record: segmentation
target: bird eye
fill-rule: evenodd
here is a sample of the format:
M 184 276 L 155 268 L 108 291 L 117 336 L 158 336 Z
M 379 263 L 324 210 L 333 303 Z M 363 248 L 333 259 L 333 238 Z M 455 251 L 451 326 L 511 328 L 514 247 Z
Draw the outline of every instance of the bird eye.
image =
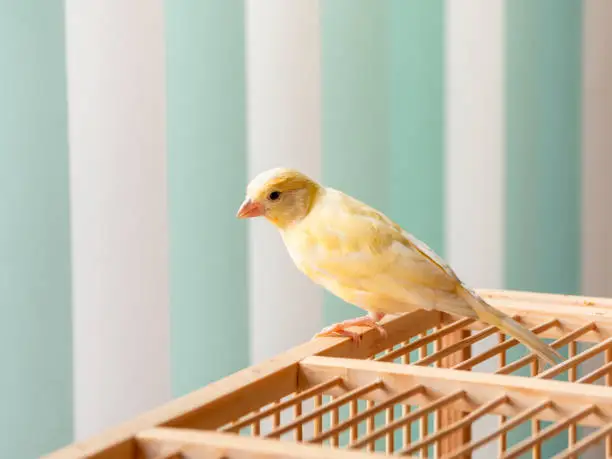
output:
M 275 201 L 279 199 L 281 194 L 279 191 L 274 191 L 269 194 L 269 199 L 273 201 Z

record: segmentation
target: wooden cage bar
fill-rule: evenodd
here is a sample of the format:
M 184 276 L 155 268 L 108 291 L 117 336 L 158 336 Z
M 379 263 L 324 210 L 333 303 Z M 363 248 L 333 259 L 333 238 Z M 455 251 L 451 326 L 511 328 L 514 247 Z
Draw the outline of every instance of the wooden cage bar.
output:
M 362 458 L 380 455 L 431 457 L 449 459 L 470 458 L 474 452 L 487 445 L 497 445 L 498 457 L 513 458 L 529 452 L 534 459 L 542 457 L 542 445 L 547 439 L 560 434 L 568 435 L 568 446 L 557 458 L 574 458 L 599 444 L 607 457 L 612 456 L 612 299 L 505 291 L 479 290 L 480 295 L 543 338 L 551 339 L 556 350 L 567 349 L 567 358 L 554 367 L 539 361 L 515 340 L 492 327 L 470 319 L 452 317 L 438 312 L 416 311 L 382 320 L 388 335 L 383 338 L 376 330 L 364 329 L 360 346 L 345 338 L 319 338 L 211 384 L 83 442 L 74 443 L 48 455 L 46 459 L 259 458 Z M 508 444 L 507 432 L 528 422 L 533 427 L 521 442 Z M 472 427 L 479 419 L 494 423 L 493 431 L 483 436 L 473 436 Z M 522 349 L 521 357 L 509 361 L 507 351 Z M 484 345 L 486 339 L 496 334 L 500 337 L 495 343 Z M 590 428 L 582 435 L 580 426 Z M 593 358 L 604 363 L 592 365 Z

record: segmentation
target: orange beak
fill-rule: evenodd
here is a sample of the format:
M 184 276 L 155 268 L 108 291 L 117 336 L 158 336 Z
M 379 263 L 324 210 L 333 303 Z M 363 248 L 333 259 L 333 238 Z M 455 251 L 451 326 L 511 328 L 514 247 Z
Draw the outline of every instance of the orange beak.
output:
M 244 201 L 240 207 L 236 215 L 239 218 L 251 218 L 255 217 L 262 216 L 264 212 L 263 206 L 259 203 L 248 198 L 244 200 Z

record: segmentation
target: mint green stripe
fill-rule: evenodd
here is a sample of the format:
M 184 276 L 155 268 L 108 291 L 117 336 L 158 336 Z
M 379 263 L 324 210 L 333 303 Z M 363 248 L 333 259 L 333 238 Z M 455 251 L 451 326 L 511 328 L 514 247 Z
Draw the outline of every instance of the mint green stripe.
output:
M 564 293 L 578 293 L 580 288 L 580 183 L 581 17 L 581 2 L 573 0 L 514 0 L 507 4 L 507 77 L 506 92 L 507 114 L 507 166 L 508 170 L 507 221 L 507 282 L 509 287 Z
M 241 0 L 193 0 L 177 2 L 168 0 L 165 4 L 166 17 L 168 158 L 169 183 L 172 370 L 173 391 L 175 395 L 181 395 L 248 365 L 248 313 L 246 225 L 235 218 L 235 212 L 243 198 L 246 183 L 244 6 Z
M 444 87 L 444 0 L 391 0 L 390 40 L 390 110 L 391 114 L 390 185 L 391 214 L 397 222 L 417 237 L 423 240 L 442 257 L 444 249 L 444 183 L 445 179 L 444 168 L 444 109 L 445 94 Z
M 580 293 L 580 212 L 581 70 L 582 2 L 574 0 L 514 0 L 506 3 L 506 64 L 507 168 L 506 283 L 508 288 L 572 294 Z M 545 444 L 542 457 L 549 457 L 567 446 L 567 435 L 562 435 Z M 525 427 L 509 437 L 514 442 L 530 433 Z
M 4 217 L 0 229 L 0 361 L 3 367 L 0 382 L 0 432 L 0 458 L 28 458 L 39 457 L 72 441 L 72 337 L 71 314 L 67 123 L 63 0 L 22 0 L 18 2 L 4 2 L 0 19 L 0 200 L 0 214 Z
M 322 174 L 324 183 L 354 196 L 386 212 L 389 207 L 389 153 L 390 147 L 389 128 L 388 75 L 388 7 L 374 0 L 335 0 L 321 2 L 322 52 Z M 362 315 L 362 311 L 326 294 L 323 317 L 326 324 Z

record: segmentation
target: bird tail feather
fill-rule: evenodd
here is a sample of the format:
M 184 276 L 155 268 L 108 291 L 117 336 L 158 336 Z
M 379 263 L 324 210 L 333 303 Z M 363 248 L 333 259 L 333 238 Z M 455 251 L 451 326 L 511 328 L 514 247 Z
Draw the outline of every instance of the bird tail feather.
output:
M 459 296 L 472 306 L 481 321 L 497 326 L 500 330 L 516 339 L 536 353 L 540 357 L 551 364 L 554 365 L 565 359 L 555 350 L 543 341 L 537 335 L 520 324 L 502 312 L 494 308 L 482 299 L 479 295 L 462 285 L 457 290 Z

